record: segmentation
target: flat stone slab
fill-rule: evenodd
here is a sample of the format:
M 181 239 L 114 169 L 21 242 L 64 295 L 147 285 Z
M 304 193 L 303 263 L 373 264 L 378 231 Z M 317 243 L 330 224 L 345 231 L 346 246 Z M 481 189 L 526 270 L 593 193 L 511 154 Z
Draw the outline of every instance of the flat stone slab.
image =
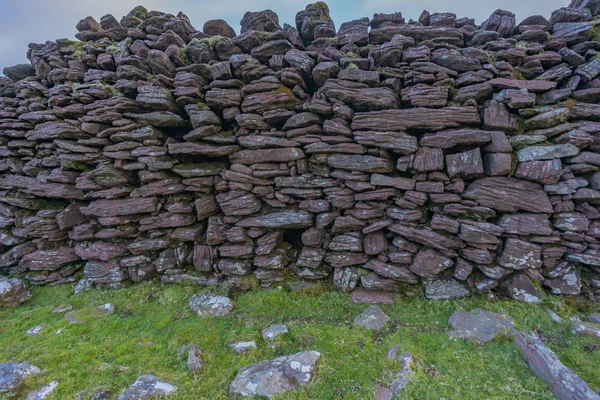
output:
M 379 291 L 371 291 L 360 288 L 352 291 L 352 302 L 356 304 L 394 304 L 394 299 L 392 294 L 387 292 Z
M 264 361 L 241 368 L 236 377 L 230 386 L 230 394 L 236 394 L 249 397 L 251 396 L 270 397 L 293 389 L 299 386 L 303 386 L 309 383 L 312 378 L 315 367 L 317 362 L 321 356 L 320 352 L 309 350 L 271 360 Z
M 494 339 L 498 336 L 504 336 L 513 337 L 516 332 L 513 319 L 505 315 L 479 309 L 469 312 L 456 312 L 451 315 L 448 322 L 454 329 L 446 333 L 452 338 L 458 338 L 474 340 L 480 343 L 484 344 Z
M 560 400 L 600 400 L 600 396 L 593 391 L 583 380 L 570 369 L 563 365 L 554 352 L 552 352 L 534 332 L 520 332 L 515 335 L 514 343 L 520 348 L 524 358 L 533 372 L 539 377 L 550 384 L 553 392 Z
M 359 325 L 371 330 L 378 330 L 383 329 L 390 320 L 390 317 L 385 314 L 382 309 L 378 306 L 371 306 L 365 310 L 354 319 L 354 324 Z
M 238 342 L 230 344 L 229 347 L 234 351 L 238 353 L 242 353 L 257 348 L 256 345 L 255 341 L 248 341 L 244 342 Z
M 79 324 L 108 315 L 113 314 L 114 312 L 114 305 L 109 303 L 103 305 L 95 307 L 90 307 L 84 308 L 74 311 L 69 312 L 65 314 L 65 318 L 72 324 Z
M 175 392 L 178 388 L 168 383 L 160 381 L 153 375 L 142 375 L 137 378 L 136 382 L 121 394 L 118 398 L 118 400 L 143 400 L 168 395 Z
M 229 314 L 233 310 L 233 305 L 230 298 L 224 296 L 216 295 L 212 293 L 203 293 L 201 294 L 193 295 L 190 299 L 189 304 L 192 310 L 200 316 L 212 315 L 221 317 Z
M 272 325 L 263 329 L 261 333 L 262 333 L 262 336 L 263 340 L 273 341 L 276 337 L 288 333 L 288 329 L 286 325 L 284 324 L 279 324 L 275 325 Z
M 29 363 L 9 362 L 0 363 L 0 394 L 5 393 L 11 393 L 17 390 L 22 381 L 27 377 L 31 375 L 39 374 L 42 371 L 37 367 Z

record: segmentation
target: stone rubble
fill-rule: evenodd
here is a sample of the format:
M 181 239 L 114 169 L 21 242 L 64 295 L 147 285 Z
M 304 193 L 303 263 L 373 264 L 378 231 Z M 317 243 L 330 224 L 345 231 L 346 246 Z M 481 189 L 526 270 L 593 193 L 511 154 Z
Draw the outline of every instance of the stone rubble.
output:
M 596 24 L 600 11 L 595 2 L 575 0 L 555 12 L 550 19 L 534 15 L 518 24 L 513 13 L 499 9 L 480 22 L 450 13 L 424 13 L 418 21 L 405 19 L 400 12 L 356 19 L 336 26 L 325 3 L 313 3 L 297 13 L 293 25 L 282 24 L 273 10 L 244 13 L 239 34 L 222 19 L 206 21 L 200 31 L 183 12 L 176 15 L 136 7 L 120 20 L 108 14 L 98 21 L 90 16 L 77 23 L 77 40 L 60 39 L 28 46 L 29 63 L 5 68 L 0 91 L 0 275 L 19 275 L 32 285 L 77 282 L 76 293 L 92 287 L 119 288 L 129 282 L 156 280 L 167 283 L 230 284 L 238 287 L 279 286 L 290 276 L 306 281 L 329 280 L 339 289 L 406 293 L 408 285 L 423 285 L 428 299 L 448 299 L 497 290 L 524 302 L 542 298 L 541 285 L 556 294 L 577 295 L 585 289 L 600 301 L 600 160 L 598 140 L 600 119 L 600 63 L 595 56 L 600 49 Z M 14 306 L 29 297 L 19 283 L 7 294 L 6 278 L 0 278 L 0 304 Z

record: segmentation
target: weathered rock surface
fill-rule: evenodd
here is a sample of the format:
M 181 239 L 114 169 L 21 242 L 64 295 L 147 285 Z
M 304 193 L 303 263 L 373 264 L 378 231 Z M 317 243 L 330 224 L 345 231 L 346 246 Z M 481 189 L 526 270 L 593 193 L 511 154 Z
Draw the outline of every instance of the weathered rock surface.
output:
M 14 394 L 18 389 L 24 379 L 32 375 L 38 374 L 42 371 L 37 367 L 25 362 L 21 363 L 15 362 L 4 362 L 0 364 L 0 394 Z
M 513 337 L 516 333 L 513 320 L 509 316 L 479 309 L 469 312 L 456 312 L 451 315 L 448 322 L 454 330 L 448 332 L 449 336 L 455 338 L 471 339 L 483 344 L 494 339 L 498 336 L 504 336 Z
M 119 400 L 140 400 L 149 399 L 157 397 L 167 396 L 177 391 L 177 388 L 171 384 L 158 380 L 154 375 L 142 375 L 137 378 L 135 382 L 118 397 Z
M 378 306 L 373 306 L 366 309 L 354 319 L 354 324 L 357 325 L 362 326 L 370 330 L 378 330 L 383 329 L 390 320 L 390 317 L 385 314 L 382 309 Z
M 230 394 L 239 395 L 246 397 L 271 397 L 277 394 L 286 392 L 300 386 L 307 385 L 311 380 L 318 361 L 321 356 L 318 352 L 309 350 L 271 360 L 264 361 L 241 368 L 238 372 L 236 377 L 230 386 Z
M 529 365 L 532 371 L 539 377 L 549 383 L 555 395 L 561 400 L 572 399 L 584 399 L 595 400 L 600 399 L 600 396 L 596 393 L 577 375 L 573 371 L 562 364 L 554 352 L 546 346 L 536 333 L 532 332 L 520 332 L 516 334 L 514 342 L 521 350 L 523 356 Z
M 0 277 L 0 307 L 14 307 L 19 305 L 31 298 L 31 294 L 27 291 L 22 281 L 16 278 L 11 278 L 11 279 L 1 276 Z
M 189 303 L 192 310 L 200 316 L 213 315 L 219 317 L 228 315 L 233 308 L 233 304 L 229 298 L 224 296 L 215 295 L 211 293 L 205 293 L 203 294 L 198 294 L 191 297 Z

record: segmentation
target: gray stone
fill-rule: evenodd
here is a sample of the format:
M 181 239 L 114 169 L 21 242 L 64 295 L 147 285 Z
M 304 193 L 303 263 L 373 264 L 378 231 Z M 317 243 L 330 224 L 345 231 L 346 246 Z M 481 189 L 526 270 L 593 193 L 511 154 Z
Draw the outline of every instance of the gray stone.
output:
M 513 337 L 516 332 L 512 318 L 505 315 L 483 310 L 478 308 L 471 312 L 456 312 L 451 315 L 448 322 L 454 330 L 448 332 L 448 335 L 453 338 L 471 339 L 483 344 L 492 340 L 499 336 L 504 336 Z
M 277 394 L 289 391 L 297 387 L 306 385 L 311 381 L 317 362 L 321 356 L 320 352 L 309 350 L 271 360 L 267 360 L 241 368 L 236 377 L 230 386 L 230 394 L 235 395 L 241 395 L 245 397 L 252 397 L 256 396 L 265 397 L 271 397 Z
M 517 155 L 519 162 L 542 160 L 549 160 L 559 158 L 575 156 L 579 154 L 579 150 L 575 145 L 569 144 L 558 144 L 560 145 L 546 146 L 533 146 L 527 147 L 518 151 Z
M 539 377 L 550 384 L 553 392 L 560 400 L 599 400 L 600 396 L 593 391 L 583 380 L 570 369 L 562 364 L 554 352 L 553 353 L 533 331 L 526 333 L 517 333 L 514 342 L 521 350 L 522 354 L 532 371 Z
M 35 391 L 29 392 L 26 398 L 26 400 L 41 400 L 46 398 L 51 395 L 58 385 L 58 381 L 52 381 L 52 382 Z
M 263 340 L 273 341 L 275 338 L 284 334 L 288 333 L 288 330 L 286 325 L 282 324 L 276 324 L 262 329 L 262 332 L 261 330 Z
M 24 283 L 20 280 L 16 278 L 7 278 L 3 276 L 0 276 L 0 307 L 14 307 L 23 303 L 31 298 L 31 294 L 25 289 Z
M 229 345 L 230 348 L 234 351 L 238 353 L 243 353 L 252 349 L 256 349 L 256 343 L 253 341 L 248 341 L 246 342 L 236 342 Z
M 443 300 L 467 297 L 471 295 L 471 289 L 464 283 L 457 280 L 444 278 L 445 279 L 427 279 L 422 282 L 425 288 L 425 297 L 432 300 Z
M 136 382 L 121 394 L 119 395 L 118 400 L 142 400 L 164 396 L 174 393 L 177 389 L 176 387 L 168 383 L 160 381 L 153 375 L 142 375 L 137 378 Z
M 370 330 L 379 330 L 384 328 L 390 319 L 383 311 L 379 306 L 371 306 L 363 311 L 363 312 L 354 319 L 354 324 L 362 326 Z
M 203 366 L 202 352 L 196 345 L 192 345 L 188 353 L 187 364 L 189 371 L 196 372 L 201 370 Z
M 25 378 L 31 375 L 39 374 L 42 371 L 37 367 L 28 363 L 9 362 L 0 363 L 0 394 L 11 394 L 15 392 Z
M 233 310 L 233 305 L 230 298 L 224 296 L 216 295 L 212 293 L 204 293 L 193 295 L 190 299 L 189 304 L 192 310 L 200 316 L 214 315 L 220 317 L 228 315 Z

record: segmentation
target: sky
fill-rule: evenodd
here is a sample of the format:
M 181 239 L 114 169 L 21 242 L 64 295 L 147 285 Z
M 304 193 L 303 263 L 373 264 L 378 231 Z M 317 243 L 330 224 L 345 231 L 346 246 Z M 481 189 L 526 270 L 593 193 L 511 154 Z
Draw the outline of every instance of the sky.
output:
M 218 18 L 226 20 L 239 34 L 239 22 L 246 11 L 258 11 L 270 8 L 279 15 L 281 25 L 286 22 L 293 25 L 296 12 L 304 8 L 310 1 L 304 0 L 254 0 L 250 1 L 232 0 L 0 0 L 0 71 L 5 67 L 20 63 L 27 63 L 26 55 L 28 43 L 41 43 L 59 38 L 74 38 L 76 23 L 89 14 L 99 21 L 102 16 L 109 13 L 114 15 L 118 20 L 136 6 L 141 4 L 148 9 L 176 14 L 181 10 L 188 16 L 196 29 L 201 30 L 205 21 Z M 508 10 L 516 14 L 517 23 L 529 16 L 538 14 L 549 18 L 553 10 L 569 5 L 570 0 L 546 0 L 542 1 L 524 0 L 377 0 L 331 0 L 327 2 L 337 30 L 343 22 L 366 16 L 371 18 L 374 13 L 402 12 L 407 21 L 411 18 L 417 20 L 424 8 L 430 12 L 454 12 L 459 18 L 466 16 L 473 18 L 479 24 L 498 8 Z

